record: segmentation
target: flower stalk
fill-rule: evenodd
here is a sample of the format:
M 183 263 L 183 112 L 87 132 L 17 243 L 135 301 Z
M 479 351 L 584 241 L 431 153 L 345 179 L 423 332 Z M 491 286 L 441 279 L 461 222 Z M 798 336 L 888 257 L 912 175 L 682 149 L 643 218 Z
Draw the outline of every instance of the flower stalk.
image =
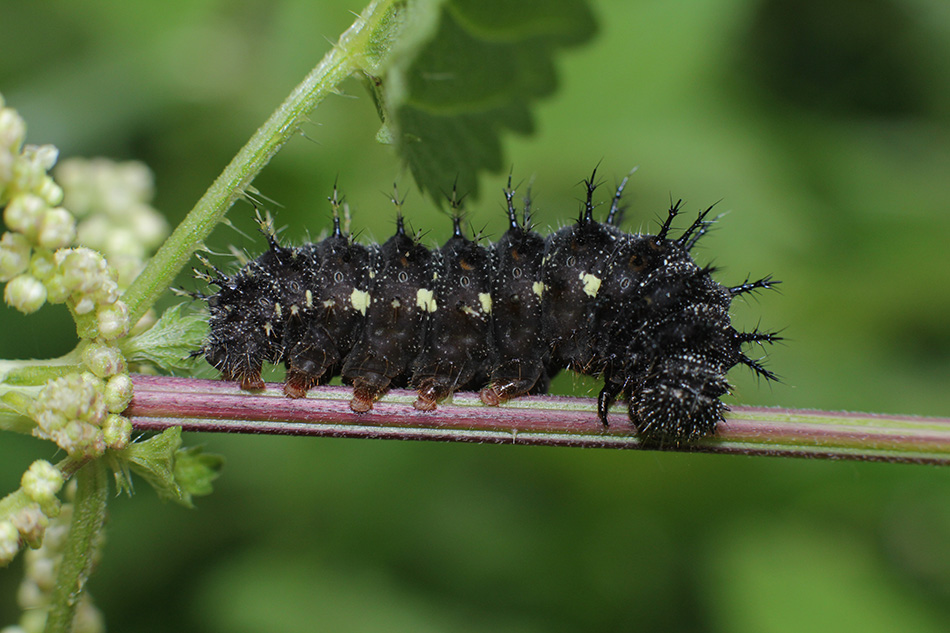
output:
M 440 405 L 436 412 L 420 412 L 411 407 L 415 392 L 395 390 L 375 405 L 372 412 L 358 415 L 349 409 L 350 387 L 322 387 L 311 391 L 305 399 L 287 399 L 278 385 L 269 385 L 262 392 L 248 393 L 227 382 L 182 378 L 134 375 L 135 397 L 125 413 L 136 430 L 161 430 L 180 425 L 185 431 L 443 441 L 632 449 L 643 448 L 622 406 L 615 410 L 609 427 L 605 429 L 596 416 L 596 400 L 550 396 L 527 397 L 497 408 L 481 405 L 476 394 L 456 394 L 451 404 Z M 950 465 L 950 419 L 737 406 L 730 409 L 716 436 L 678 450 L 713 453 L 782 456 Z
M 77 610 L 87 581 L 92 572 L 96 557 L 92 554 L 98 547 L 105 518 L 108 493 L 108 475 L 105 462 L 99 458 L 90 461 L 76 473 L 77 487 L 71 523 L 51 600 L 51 607 L 47 616 L 45 633 L 69 633 L 72 629 Z

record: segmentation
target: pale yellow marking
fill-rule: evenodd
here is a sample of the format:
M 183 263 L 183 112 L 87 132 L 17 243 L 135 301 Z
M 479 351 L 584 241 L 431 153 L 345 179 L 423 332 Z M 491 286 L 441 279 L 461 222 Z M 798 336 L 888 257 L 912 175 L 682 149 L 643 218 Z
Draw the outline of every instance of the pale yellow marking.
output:
M 391 302 L 391 304 L 394 309 L 399 309 L 397 308 L 401 307 L 401 303 L 399 299 L 397 298 Z
M 472 317 L 479 317 L 479 312 L 467 305 L 463 305 L 460 309 L 462 313 Z
M 283 312 L 279 303 L 275 303 L 274 305 L 275 313 L 279 318 Z
M 433 294 L 432 290 L 424 288 L 419 288 L 417 292 L 417 306 L 423 310 L 428 312 L 433 313 L 439 308 Z
M 291 315 L 294 316 L 298 315 L 299 311 L 299 307 L 295 304 L 291 306 Z
M 537 281 L 532 284 L 532 290 L 538 297 L 542 297 L 546 287 L 544 283 L 539 281 Z
M 353 308 L 365 316 L 367 309 L 371 302 L 370 293 L 354 288 L 350 296 L 350 301 Z
M 323 301 L 323 306 L 328 309 L 333 308 L 335 305 L 335 300 L 331 299 L 330 299 Z
M 264 325 L 264 331 L 269 338 L 272 334 L 273 330 L 273 328 L 270 322 L 266 322 Z
M 583 282 L 584 286 L 583 290 L 589 297 L 596 297 L 599 291 L 602 281 L 601 279 L 589 273 L 579 273 L 579 279 Z
M 491 295 L 488 293 L 479 293 L 478 296 L 482 311 L 486 314 L 490 314 L 493 306 Z
M 375 276 L 375 272 L 371 270 L 370 272 L 369 270 L 369 277 L 370 279 L 374 279 L 376 275 Z
M 313 297 L 312 293 L 310 289 L 305 290 L 305 299 L 306 305 L 309 309 L 313 307 Z

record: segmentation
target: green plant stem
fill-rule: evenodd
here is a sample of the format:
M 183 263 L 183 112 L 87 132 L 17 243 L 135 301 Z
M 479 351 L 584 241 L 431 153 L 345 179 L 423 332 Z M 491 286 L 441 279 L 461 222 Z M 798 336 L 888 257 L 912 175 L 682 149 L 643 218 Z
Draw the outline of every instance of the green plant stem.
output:
M 76 473 L 77 487 L 72 520 L 59 569 L 45 628 L 45 633 L 69 633 L 86 583 L 92 571 L 93 563 L 105 517 L 108 488 L 108 477 L 104 459 L 91 460 Z
M 319 386 L 302 399 L 285 398 L 279 385 L 269 385 L 262 392 L 246 393 L 229 382 L 135 375 L 135 397 L 126 413 L 137 430 L 160 430 L 176 426 L 191 431 L 514 444 L 632 449 L 644 449 L 622 405 L 613 411 L 607 428 L 597 419 L 595 399 L 540 396 L 521 398 L 500 407 L 483 406 L 476 394 L 460 393 L 433 412 L 419 412 L 412 407 L 416 393 L 395 389 L 366 414 L 356 414 L 349 409 L 352 388 Z M 714 436 L 676 450 L 714 453 L 939 464 L 950 465 L 950 419 L 891 415 L 733 406 Z
M 400 27 L 399 20 L 394 18 L 398 3 L 394 0 L 378 0 L 370 4 L 322 60 L 293 91 L 251 138 L 222 172 L 125 293 L 123 299 L 128 306 L 132 324 L 137 322 L 171 284 L 175 277 L 235 201 L 243 195 L 255 177 L 286 142 L 296 134 L 310 112 L 328 95 L 338 90 L 339 84 L 367 62 L 367 57 L 379 55 L 378 45 L 392 42 L 392 33 Z

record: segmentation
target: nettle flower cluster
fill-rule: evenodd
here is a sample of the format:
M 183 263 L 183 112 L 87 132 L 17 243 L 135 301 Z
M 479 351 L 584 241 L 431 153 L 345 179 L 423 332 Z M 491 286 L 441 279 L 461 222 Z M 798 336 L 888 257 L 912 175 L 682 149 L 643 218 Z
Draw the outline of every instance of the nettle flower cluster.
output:
M 132 329 L 128 308 L 120 299 L 120 293 L 141 270 L 150 251 L 161 242 L 169 231 L 165 221 L 148 203 L 152 195 L 152 178 L 146 167 L 136 163 L 120 165 L 104 160 L 70 160 L 57 168 L 58 183 L 49 173 L 58 159 L 58 150 L 51 145 L 25 145 L 26 124 L 16 111 L 6 107 L 0 95 L 0 205 L 7 230 L 0 238 L 0 282 L 5 282 L 4 302 L 26 314 L 34 312 L 46 303 L 65 303 L 76 321 L 80 343 L 77 370 L 52 379 L 22 398 L 21 412 L 34 420 L 33 435 L 54 441 L 71 459 L 92 459 L 111 449 L 122 449 L 130 442 L 131 422 L 121 415 L 132 398 L 132 385 L 126 360 L 116 343 Z M 0 516 L 0 564 L 23 543 L 37 547 L 45 524 L 37 514 L 49 516 L 59 508 L 37 500 L 35 506 L 25 506 L 12 516 Z M 52 465 L 37 466 L 48 475 Z

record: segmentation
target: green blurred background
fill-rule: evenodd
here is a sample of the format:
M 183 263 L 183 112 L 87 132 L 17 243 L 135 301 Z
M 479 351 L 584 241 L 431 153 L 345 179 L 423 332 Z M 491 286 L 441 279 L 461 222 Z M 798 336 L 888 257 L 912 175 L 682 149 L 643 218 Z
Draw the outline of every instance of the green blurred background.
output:
M 588 450 L 209 435 L 188 437 L 229 459 L 215 492 L 192 511 L 161 503 L 142 481 L 135 496 L 113 500 L 104 559 L 90 587 L 112 631 L 669 631 L 950 630 L 950 471 L 936 467 Z M 691 213 L 715 201 L 728 214 L 699 250 L 698 259 L 717 263 L 724 283 L 773 273 L 783 286 L 735 307 L 737 323 L 781 329 L 789 341 L 770 352 L 768 364 L 784 378 L 782 384 L 762 385 L 740 367 L 732 375 L 737 403 L 950 416 L 950 255 L 950 6 L 943 0 L 742 0 L 602 2 L 593 4 L 601 31 L 590 45 L 560 55 L 560 91 L 536 108 L 536 134 L 505 142 L 516 178 L 533 180 L 539 222 L 554 227 L 574 217 L 583 190 L 577 184 L 599 160 L 609 183 L 639 164 L 630 189 L 629 227 L 653 230 L 672 198 L 684 198 Z M 233 0 L 0 2 L 0 93 L 27 119 L 29 143 L 55 143 L 62 154 L 144 160 L 156 174 L 158 207 L 176 224 L 242 144 L 349 24 L 360 2 Z M 254 184 L 268 197 L 291 242 L 317 235 L 329 225 L 326 198 L 337 178 L 354 210 L 354 229 L 378 241 L 391 231 L 394 215 L 385 195 L 396 180 L 409 195 L 405 214 L 435 243 L 449 235 L 448 222 L 416 190 L 388 147 L 376 144 L 377 114 L 362 86 L 354 80 L 312 114 L 312 123 L 272 161 Z M 50 357 L 72 348 L 70 320 L 62 307 L 48 307 L 29 318 L 0 309 L 0 357 Z M 5 434 L 0 442 L 0 491 L 11 491 L 32 459 L 54 457 L 47 444 Z M 501 175 L 482 178 L 482 199 L 468 204 L 473 224 L 497 236 L 503 229 Z M 249 205 L 239 204 L 228 215 L 245 234 L 220 226 L 208 246 L 261 251 Z M 0 573 L 0 626 L 14 622 L 19 563 Z M 597 384 L 565 377 L 557 387 L 593 395 Z

